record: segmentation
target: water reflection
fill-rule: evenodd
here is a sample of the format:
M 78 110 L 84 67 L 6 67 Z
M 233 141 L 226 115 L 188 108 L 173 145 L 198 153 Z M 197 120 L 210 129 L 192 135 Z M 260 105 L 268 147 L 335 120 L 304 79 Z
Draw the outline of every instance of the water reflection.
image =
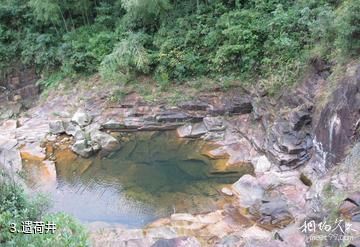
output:
M 96 158 L 89 160 L 77 159 L 71 162 L 66 159 L 58 159 L 57 167 L 58 185 L 56 190 L 50 194 L 54 202 L 53 211 L 64 211 L 73 215 L 83 221 L 102 221 L 118 223 L 132 227 L 139 227 L 157 218 L 167 216 L 174 212 L 181 212 L 198 213 L 217 209 L 217 202 L 221 196 L 219 191 L 224 184 L 233 183 L 240 177 L 238 173 L 223 175 L 211 175 L 210 172 L 213 166 L 213 161 L 200 154 L 200 150 L 204 144 L 198 140 L 183 140 L 176 138 L 173 132 L 144 132 L 124 138 L 121 150 L 109 158 L 104 159 Z

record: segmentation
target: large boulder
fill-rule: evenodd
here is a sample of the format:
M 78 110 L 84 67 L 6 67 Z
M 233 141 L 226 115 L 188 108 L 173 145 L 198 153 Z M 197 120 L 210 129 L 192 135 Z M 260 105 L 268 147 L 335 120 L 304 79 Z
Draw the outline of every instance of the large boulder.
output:
M 120 144 L 118 140 L 109 134 L 102 132 L 98 130 L 94 130 L 90 132 L 90 137 L 92 142 L 95 142 L 99 144 L 103 150 L 111 152 L 120 149 Z
M 77 124 L 82 127 L 84 127 L 90 124 L 92 120 L 92 117 L 87 113 L 83 110 L 80 109 L 74 114 L 71 120 L 73 122 Z
M 51 121 L 49 124 L 50 133 L 53 134 L 61 134 L 65 133 L 65 131 L 64 122 L 61 120 L 54 120 L 56 121 Z
M 74 122 L 70 122 L 72 121 L 68 122 L 64 122 L 63 124 L 65 132 L 68 135 L 75 136 L 78 131 L 81 131 L 81 127 Z
M 93 148 L 88 144 L 87 140 L 78 140 L 73 144 L 71 148 L 73 152 L 74 152 L 79 155 L 85 158 L 89 158 L 93 153 Z

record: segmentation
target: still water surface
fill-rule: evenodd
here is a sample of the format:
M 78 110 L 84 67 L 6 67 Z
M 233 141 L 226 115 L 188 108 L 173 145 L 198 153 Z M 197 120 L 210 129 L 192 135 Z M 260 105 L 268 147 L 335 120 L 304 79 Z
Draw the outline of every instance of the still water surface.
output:
M 177 139 L 173 132 L 145 132 L 125 137 L 126 141 L 122 141 L 122 148 L 110 157 L 101 159 L 97 157 L 90 160 L 79 159 L 70 163 L 57 162 L 57 187 L 51 194 L 53 205 L 52 211 L 63 211 L 71 214 L 83 222 L 90 222 L 101 221 L 121 224 L 131 227 L 141 227 L 158 218 L 168 216 L 172 213 L 177 212 L 199 213 L 217 209 L 217 201 L 222 197 L 219 192 L 224 185 L 232 183 L 238 179 L 240 175 L 210 175 L 213 161 L 200 154 L 200 150 L 204 144 L 198 140 Z

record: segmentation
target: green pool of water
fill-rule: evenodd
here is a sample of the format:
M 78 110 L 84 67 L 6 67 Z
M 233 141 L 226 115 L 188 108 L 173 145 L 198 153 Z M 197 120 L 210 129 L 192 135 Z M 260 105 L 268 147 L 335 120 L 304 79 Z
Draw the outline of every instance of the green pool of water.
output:
M 118 152 L 107 158 L 94 158 L 90 160 L 79 159 L 71 164 L 57 164 L 57 188 L 51 195 L 54 202 L 53 211 L 61 211 L 69 213 L 84 222 L 102 221 L 122 224 L 132 227 L 140 227 L 158 218 L 165 217 L 175 212 L 199 213 L 217 209 L 217 203 L 221 198 L 220 189 L 226 184 L 233 183 L 239 178 L 239 174 L 215 175 L 210 174 L 213 165 L 213 161 L 200 154 L 200 150 L 203 144 L 200 140 L 177 139 L 173 132 L 144 132 L 122 138 L 122 147 Z

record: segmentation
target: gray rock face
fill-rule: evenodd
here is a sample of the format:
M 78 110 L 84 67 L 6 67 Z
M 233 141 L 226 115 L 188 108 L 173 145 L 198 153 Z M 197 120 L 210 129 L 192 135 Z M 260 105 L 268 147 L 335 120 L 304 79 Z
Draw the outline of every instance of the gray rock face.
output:
M 245 174 L 247 175 L 242 176 L 237 182 L 232 185 L 233 190 L 239 195 L 240 203 L 243 207 L 249 207 L 253 205 L 264 197 L 264 190 L 259 184 L 256 178 L 250 175 Z
M 323 151 L 330 154 L 327 158 L 326 166 L 330 166 L 341 161 L 344 157 L 348 146 L 352 143 L 355 138 L 359 139 L 360 137 L 359 121 L 360 117 L 360 65 L 356 65 L 356 68 L 349 69 L 345 76 L 338 84 L 339 85 L 333 92 L 329 98 L 330 98 L 321 113 L 319 119 L 314 119 L 315 131 L 315 135 L 318 142 L 322 143 Z
M 310 151 L 312 147 L 312 140 L 311 136 L 307 132 L 302 130 L 298 131 L 293 130 L 289 122 L 281 121 L 276 121 L 272 127 L 268 129 L 267 146 L 267 151 L 270 156 L 274 162 L 281 166 L 284 166 L 288 168 L 295 168 L 305 163 L 305 162 L 311 158 Z
M 60 134 L 65 133 L 65 131 L 64 124 L 62 120 L 56 120 L 49 123 L 49 125 L 50 133 L 55 134 Z
M 166 239 L 161 239 L 155 242 L 151 247 L 201 247 L 201 245 L 197 239 L 193 237 L 178 237 L 180 238 Z
M 78 110 L 73 116 L 71 120 L 73 122 L 77 124 L 81 127 L 84 127 L 90 124 L 92 120 L 92 118 L 89 114 L 82 110 Z
M 86 158 L 90 157 L 93 153 L 93 149 L 88 143 L 86 140 L 79 140 L 74 143 L 71 148 L 73 152 L 74 152 L 79 155 L 85 158 Z
M 99 144 L 103 150 L 110 151 L 115 151 L 119 149 L 120 149 L 120 144 L 117 139 L 110 135 L 106 133 L 97 130 L 93 130 L 95 131 L 90 132 L 90 137 L 92 142 L 95 142 Z

